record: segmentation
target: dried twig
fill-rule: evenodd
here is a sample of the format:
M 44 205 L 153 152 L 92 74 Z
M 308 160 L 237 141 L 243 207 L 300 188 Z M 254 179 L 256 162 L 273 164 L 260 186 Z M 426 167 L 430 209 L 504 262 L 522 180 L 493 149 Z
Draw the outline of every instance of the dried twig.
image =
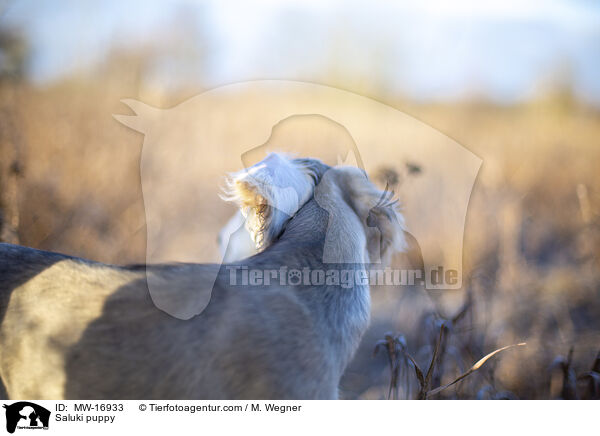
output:
M 406 352 L 406 355 L 411 362 L 415 370 L 415 373 L 419 382 L 420 389 L 418 394 L 417 399 L 426 399 L 427 397 L 432 377 L 438 357 L 440 346 L 443 339 L 443 334 L 445 327 L 443 323 L 440 328 L 440 332 L 436 343 L 431 361 L 425 376 L 423 376 L 423 372 L 420 368 L 417 363 L 410 354 Z
M 374 351 L 375 356 L 381 348 L 385 348 L 390 369 L 390 381 L 388 393 L 388 399 L 392 399 L 392 393 L 394 399 L 398 399 L 398 386 L 400 374 L 402 367 L 402 363 L 406 363 L 406 341 L 403 335 L 394 336 L 392 333 L 386 333 L 384 339 L 377 342 Z
M 486 362 L 488 360 L 496 354 L 513 347 L 527 345 L 524 342 L 503 347 L 492 352 L 485 356 L 474 364 L 471 368 L 451 382 L 445 385 L 439 387 L 428 392 L 427 395 L 428 396 L 434 395 L 453 385 L 462 380 L 483 366 Z

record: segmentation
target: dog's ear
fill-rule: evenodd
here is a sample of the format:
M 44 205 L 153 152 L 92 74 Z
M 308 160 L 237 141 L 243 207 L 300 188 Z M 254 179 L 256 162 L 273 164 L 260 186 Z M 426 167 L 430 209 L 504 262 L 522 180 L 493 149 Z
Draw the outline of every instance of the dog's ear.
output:
M 280 235 L 289 219 L 312 197 L 315 184 L 318 180 L 313 165 L 308 165 L 306 160 L 292 159 L 278 153 L 271 153 L 262 161 L 246 169 L 229 175 L 223 199 L 236 202 L 246 218 L 246 226 L 259 250 L 266 248 Z
M 365 173 L 355 168 L 347 168 L 340 176 L 340 186 L 344 192 L 344 197 L 359 218 L 367 236 L 367 246 L 371 263 L 388 263 L 395 252 L 405 251 L 407 246 L 404 231 L 404 219 L 398 208 L 398 201 L 393 199 L 394 193 L 387 188 L 382 192 L 372 183 L 368 179 Z

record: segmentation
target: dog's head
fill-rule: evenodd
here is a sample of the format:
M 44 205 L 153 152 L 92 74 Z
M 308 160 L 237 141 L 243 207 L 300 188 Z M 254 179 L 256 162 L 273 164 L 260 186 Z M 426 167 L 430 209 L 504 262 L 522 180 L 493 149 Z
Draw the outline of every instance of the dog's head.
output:
M 322 208 L 328 211 L 330 216 L 323 262 L 328 263 L 388 263 L 393 252 L 405 250 L 404 221 L 393 198 L 393 192 L 386 189 L 382 192 L 370 181 L 362 170 L 352 167 L 340 167 L 332 168 L 315 159 L 292 159 L 280 154 L 272 154 L 252 167 L 230 175 L 227 181 L 227 194 L 224 198 L 238 204 L 246 218 L 246 227 L 259 250 L 266 248 L 281 234 L 290 218 L 309 200 L 314 197 Z
M 365 172 L 355 167 L 336 167 L 325 173 L 315 191 L 315 198 L 321 207 L 330 212 L 330 223 L 323 261 L 331 263 L 351 263 L 356 262 L 389 264 L 392 253 L 406 250 L 406 241 L 404 231 L 404 220 L 398 208 L 398 202 L 393 200 L 393 192 L 386 189 L 381 191 L 369 180 Z M 353 250 L 345 250 L 340 241 L 353 245 Z
M 246 219 L 246 227 L 255 243 L 258 250 L 262 250 L 268 246 L 280 235 L 289 219 L 313 196 L 315 186 L 320 180 L 322 176 L 330 167 L 315 159 L 296 159 L 277 153 L 271 153 L 262 161 L 248 168 L 229 175 L 227 179 L 224 199 L 237 203 Z

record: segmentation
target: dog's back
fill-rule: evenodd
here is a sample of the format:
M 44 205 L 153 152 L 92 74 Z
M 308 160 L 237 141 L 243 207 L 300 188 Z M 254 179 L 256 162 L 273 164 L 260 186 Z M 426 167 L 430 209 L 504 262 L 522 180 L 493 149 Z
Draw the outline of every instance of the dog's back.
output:
M 333 398 L 336 394 L 336 377 L 328 369 L 327 345 L 320 336 L 306 307 L 290 292 L 266 288 L 230 288 L 217 283 L 208 306 L 203 313 L 187 321 L 176 319 L 157 309 L 150 298 L 146 282 L 146 268 L 116 267 L 18 246 L 0 244 L 0 285 L 2 317 L 0 328 L 0 373 L 9 396 L 15 398 L 83 398 L 106 399 L 151 398 L 173 399 L 180 398 Z M 148 267 L 148 273 L 195 277 L 202 272 L 203 265 L 160 265 Z M 223 271 L 220 281 L 227 283 L 229 272 Z
M 8 244 L 0 244 L 0 373 L 10 397 L 29 398 L 61 398 L 65 381 L 64 372 L 55 369 L 64 367 L 64 351 L 77 342 L 87 324 L 100 315 L 104 300 L 117 289 L 135 278 L 138 273 L 126 271 L 122 269 L 59 254 Z

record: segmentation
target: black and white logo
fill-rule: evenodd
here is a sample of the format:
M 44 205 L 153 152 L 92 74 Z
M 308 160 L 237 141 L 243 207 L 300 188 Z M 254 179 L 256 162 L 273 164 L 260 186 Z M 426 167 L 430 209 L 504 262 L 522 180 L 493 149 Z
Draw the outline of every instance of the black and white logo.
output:
M 50 416 L 50 411 L 43 407 L 31 402 L 22 401 L 7 405 L 2 405 L 6 410 L 6 430 L 10 433 L 14 433 L 16 429 L 48 429 Z

